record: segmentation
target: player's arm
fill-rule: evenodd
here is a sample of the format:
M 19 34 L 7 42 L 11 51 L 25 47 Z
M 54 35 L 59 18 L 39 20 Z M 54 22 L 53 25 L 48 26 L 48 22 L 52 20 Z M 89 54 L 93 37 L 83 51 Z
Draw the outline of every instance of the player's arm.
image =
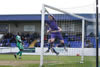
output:
M 53 15 L 49 13 L 49 12 L 45 7 L 45 12 L 47 12 L 48 16 L 51 16 L 52 17 L 55 22 L 56 20 Z
M 47 34 L 51 32 L 51 31 L 50 27 L 47 31 Z
M 50 31 L 51 32 L 61 32 L 63 30 L 59 27 L 58 26 L 58 30 Z
M 51 32 L 51 28 L 49 27 L 47 23 L 46 24 L 47 34 Z
M 18 42 L 23 43 L 21 40 L 18 40 Z
M 50 31 L 51 30 L 47 30 L 47 35 Z
M 58 31 L 61 32 L 63 30 L 59 27 L 58 26 Z
M 20 42 L 21 43 L 23 42 L 16 36 L 16 41 Z
M 21 44 L 21 39 L 20 41 L 17 35 L 16 37 L 16 41 L 20 42 Z
M 23 46 L 24 44 L 24 42 L 22 40 L 18 40 L 18 42 L 22 43 Z

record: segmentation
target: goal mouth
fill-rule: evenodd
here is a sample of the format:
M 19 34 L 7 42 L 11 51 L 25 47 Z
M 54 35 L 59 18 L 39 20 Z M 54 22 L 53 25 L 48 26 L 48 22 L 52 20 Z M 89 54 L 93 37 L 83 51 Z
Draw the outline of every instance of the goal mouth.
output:
M 93 52 L 90 54 L 86 51 L 90 51 L 91 53 L 92 47 L 94 50 L 94 46 L 93 45 L 89 46 L 91 49 L 86 49 L 88 48 L 87 45 L 87 41 L 89 38 L 87 35 L 91 33 L 89 32 L 93 32 L 93 34 L 94 36 L 90 36 L 90 39 L 91 41 L 91 37 L 95 42 L 95 24 L 96 22 L 95 17 L 96 19 L 95 15 L 95 11 L 94 13 L 86 14 L 82 13 L 84 14 L 68 12 L 65 10 L 58 8 L 57 8 L 44 4 L 43 7 L 42 12 L 42 16 L 41 33 L 41 58 L 40 65 L 43 65 L 43 63 L 49 65 L 55 64 L 59 64 L 59 63 L 61 64 L 74 63 L 72 64 L 77 63 L 81 63 L 83 64 L 87 57 L 84 56 L 96 56 L 91 54 L 95 54 Z M 48 16 L 54 17 L 54 19 L 52 21 L 54 20 L 54 22 L 56 21 L 57 26 L 61 28 L 62 30 L 62 32 L 60 32 L 53 30 L 55 31 L 52 31 L 48 34 L 46 34 L 46 32 L 48 29 L 49 26 L 52 29 L 50 25 L 46 26 L 46 24 L 48 21 L 51 22 L 49 18 L 48 20 Z M 49 35 L 50 34 L 52 40 L 53 37 L 51 35 L 54 34 L 55 34 L 54 37 L 56 37 L 53 39 L 57 41 L 55 42 L 53 42 L 53 46 L 52 47 L 54 51 L 50 50 L 48 50 L 49 44 L 48 46 L 49 41 L 48 43 L 49 37 L 48 37 Z M 59 42 L 61 41 L 58 34 L 58 37 L 57 34 L 56 35 L 55 32 L 61 34 L 61 36 L 63 36 L 64 43 L 66 50 L 65 52 L 64 46 Z M 47 36 L 46 41 L 44 39 L 45 36 Z M 69 58 L 72 60 L 66 60 L 64 59 L 69 59 Z M 54 63 L 49 63 L 52 61 Z M 92 28 L 91 30 L 89 29 Z M 90 43 L 89 41 L 88 44 Z M 63 63 L 60 62 L 62 61 Z

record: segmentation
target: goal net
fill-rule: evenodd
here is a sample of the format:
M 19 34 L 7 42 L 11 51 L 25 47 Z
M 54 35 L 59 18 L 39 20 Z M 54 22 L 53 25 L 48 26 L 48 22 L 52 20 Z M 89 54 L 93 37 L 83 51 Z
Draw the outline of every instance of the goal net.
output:
M 94 9 L 92 13 L 84 13 L 82 12 L 78 13 L 73 11 L 78 10 L 73 8 L 72 12 L 71 9 L 61 8 L 57 8 L 47 5 L 43 5 L 42 9 L 41 31 L 41 50 L 40 63 L 40 67 L 72 67 L 82 67 L 91 66 L 91 65 L 95 67 L 95 64 L 92 63 L 96 61 L 95 56 L 96 48 L 95 50 L 96 45 L 95 40 L 95 21 L 96 23 L 95 16 L 95 8 L 91 8 Z M 61 29 L 63 30 L 61 31 L 57 31 Z M 83 6 L 84 10 L 86 9 Z M 49 33 L 46 32 L 49 30 Z M 85 6 L 87 10 L 88 10 L 86 6 Z M 60 28 L 60 29 L 58 28 L 59 26 Z M 58 29 L 55 28 L 57 27 Z M 64 41 L 64 45 L 63 43 Z

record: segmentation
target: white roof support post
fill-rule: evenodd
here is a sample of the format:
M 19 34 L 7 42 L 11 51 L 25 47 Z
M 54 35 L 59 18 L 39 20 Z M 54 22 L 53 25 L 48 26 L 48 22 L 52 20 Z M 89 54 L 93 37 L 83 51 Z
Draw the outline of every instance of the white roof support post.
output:
M 81 57 L 81 62 L 79 63 L 84 63 L 84 44 L 85 40 L 84 42 L 85 37 L 84 39 L 85 35 L 85 21 L 86 20 L 82 19 L 82 50 L 81 54 L 82 52 Z

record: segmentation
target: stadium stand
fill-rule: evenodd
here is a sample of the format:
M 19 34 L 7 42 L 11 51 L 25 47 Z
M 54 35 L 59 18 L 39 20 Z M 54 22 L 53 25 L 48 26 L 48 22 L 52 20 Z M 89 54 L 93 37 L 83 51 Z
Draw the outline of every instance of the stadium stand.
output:
M 72 35 L 67 35 L 69 36 L 64 36 L 64 40 L 66 45 L 68 46 L 66 47 L 75 48 L 81 48 L 82 47 L 81 43 L 82 45 L 81 37 L 80 36 Z M 17 36 L 11 33 L 6 33 L 3 37 L 1 41 L 0 42 L 1 45 L 0 46 L 5 47 L 16 47 L 16 40 L 15 37 Z M 24 48 L 28 48 L 32 42 L 36 40 L 36 39 L 40 39 L 40 35 L 37 33 L 28 34 L 30 33 L 25 34 L 27 33 L 23 33 L 22 32 L 21 37 L 24 43 Z M 85 38 L 85 42 L 84 47 L 88 48 L 90 47 L 93 48 L 91 47 L 96 48 L 96 44 L 95 37 L 93 36 L 86 36 Z M 44 39 L 45 39 L 45 45 L 43 46 L 47 47 L 49 45 L 47 44 L 48 40 L 47 42 L 48 37 L 51 37 L 48 35 L 46 35 Z M 37 43 L 35 43 L 35 47 L 40 47 L 40 41 L 37 41 Z M 59 41 L 57 40 L 56 39 L 54 46 L 55 47 L 59 45 Z M 99 43 L 100 45 L 100 40 Z
M 0 44 L 3 44 L 2 47 L 16 47 L 16 35 L 15 35 L 11 33 L 8 33 L 4 35 L 0 42 Z M 21 36 L 22 39 L 24 43 L 24 47 L 26 48 L 29 47 L 29 46 L 31 43 L 33 41 L 41 37 L 36 33 L 30 34 L 26 34 L 22 33 Z M 37 45 L 36 44 L 36 46 L 37 46 Z

